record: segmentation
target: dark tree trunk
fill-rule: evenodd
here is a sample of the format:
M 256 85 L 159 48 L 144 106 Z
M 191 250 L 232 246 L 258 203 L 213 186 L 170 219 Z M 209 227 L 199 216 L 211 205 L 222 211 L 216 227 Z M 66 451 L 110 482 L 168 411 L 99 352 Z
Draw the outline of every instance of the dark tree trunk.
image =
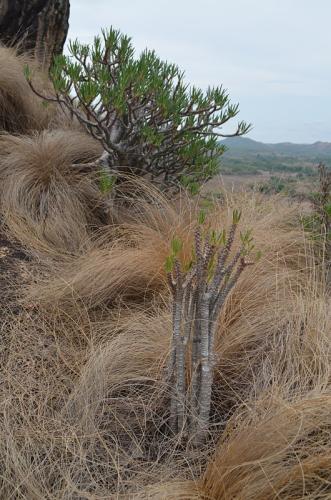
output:
M 69 0 L 0 0 L 0 41 L 6 45 L 12 46 L 16 45 L 21 52 L 33 52 L 36 58 L 48 68 L 54 55 L 62 53 L 68 30 L 70 5 Z

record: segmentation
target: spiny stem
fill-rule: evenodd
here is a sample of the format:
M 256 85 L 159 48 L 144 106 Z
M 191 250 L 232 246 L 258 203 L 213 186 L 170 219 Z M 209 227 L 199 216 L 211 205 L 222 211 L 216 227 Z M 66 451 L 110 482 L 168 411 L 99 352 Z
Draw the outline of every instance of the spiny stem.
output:
M 171 401 L 171 425 L 174 432 L 182 432 L 186 436 L 197 446 L 202 445 L 208 434 L 209 421 L 212 401 L 212 394 L 213 374 L 215 363 L 215 348 L 214 348 L 218 317 L 229 294 L 238 281 L 243 271 L 248 264 L 243 257 L 247 243 L 242 239 L 243 243 L 230 260 L 229 257 L 234 241 L 237 228 L 236 218 L 231 226 L 225 246 L 222 250 L 217 249 L 208 236 L 203 240 L 200 228 L 195 231 L 195 253 L 196 259 L 193 268 L 185 274 L 180 268 L 179 261 L 175 259 L 169 282 L 173 297 L 173 343 L 170 360 L 171 379 L 173 386 Z M 216 259 L 216 266 L 210 282 L 210 275 L 214 259 Z M 190 370 L 190 386 L 186 387 L 187 371 Z M 188 347 L 191 352 L 190 360 L 186 359 Z M 185 418 L 187 410 L 191 418 Z

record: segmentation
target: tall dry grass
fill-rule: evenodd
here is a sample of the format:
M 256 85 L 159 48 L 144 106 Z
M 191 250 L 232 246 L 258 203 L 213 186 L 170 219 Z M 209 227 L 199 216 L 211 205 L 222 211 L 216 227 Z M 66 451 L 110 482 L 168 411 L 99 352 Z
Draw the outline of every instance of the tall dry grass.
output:
M 57 129 L 37 132 L 32 135 L 0 135 L 0 186 L 1 196 L 0 203 L 4 221 L 19 238 L 28 245 L 33 245 L 33 237 L 37 245 L 44 244 L 44 248 L 52 247 L 57 251 L 61 250 L 71 252 L 77 250 L 87 236 L 91 227 L 97 226 L 104 216 L 103 201 L 96 172 L 82 172 L 84 165 L 97 159 L 100 154 L 100 148 L 96 142 L 84 133 L 76 130 L 61 130 Z
M 309 243 L 299 224 L 299 205 L 287 205 L 284 200 L 245 194 L 226 198 L 209 213 L 208 222 L 214 228 L 228 227 L 233 207 L 243 209 L 242 227 L 252 227 L 257 248 L 262 251 L 262 258 L 244 273 L 226 303 L 219 320 L 216 343 L 217 360 L 213 390 L 210 437 L 204 449 L 183 448 L 169 429 L 169 389 L 165 375 L 171 340 L 171 305 L 164 265 L 173 236 L 180 236 L 184 244 L 180 257 L 184 262 L 190 256 L 199 205 L 183 197 L 172 203 L 146 183 L 126 179 L 121 185 L 123 193 L 107 213 L 93 173 L 75 166 L 95 159 L 100 153 L 94 142 L 77 130 L 48 130 L 26 135 L 2 135 L 0 161 L 0 196 L 1 230 L 30 254 L 25 279 L 8 282 L 11 300 L 19 306 L 1 314 L 0 373 L 0 498 L 59 499 L 153 498 L 158 499 L 269 499 L 331 498 L 330 302 L 317 273 Z
M 60 124 L 65 125 L 68 120 L 65 115 L 53 106 L 45 106 L 41 100 L 33 93 L 28 84 L 24 75 L 24 67 L 29 66 L 33 75 L 33 81 L 39 91 L 43 91 L 43 89 L 52 90 L 46 74 L 37 65 L 35 59 L 26 54 L 18 55 L 14 46 L 11 48 L 0 45 L 0 130 L 12 133 L 29 133 L 36 130 L 42 130 L 50 126 Z

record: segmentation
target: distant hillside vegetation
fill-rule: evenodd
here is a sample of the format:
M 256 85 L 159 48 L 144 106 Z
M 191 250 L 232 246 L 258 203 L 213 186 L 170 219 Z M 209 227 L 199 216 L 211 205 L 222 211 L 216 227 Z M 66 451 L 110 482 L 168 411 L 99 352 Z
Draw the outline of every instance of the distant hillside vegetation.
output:
M 259 142 L 248 138 L 240 137 L 226 138 L 222 142 L 228 149 L 222 157 L 221 164 L 221 172 L 225 174 L 257 174 L 262 171 L 279 172 L 288 172 L 309 174 L 313 172 L 313 167 L 322 161 L 327 165 L 331 167 L 331 143 L 318 141 L 312 144 L 296 144 L 288 142 L 272 144 Z
M 297 144 L 289 142 L 277 143 L 275 144 L 259 142 L 248 138 L 240 137 L 235 137 L 231 138 L 228 138 L 221 142 L 229 149 L 226 153 L 228 157 L 236 157 L 244 155 L 248 153 L 251 154 L 267 154 L 291 156 L 292 155 L 311 159 L 315 158 L 324 159 L 331 159 L 331 142 L 323 142 L 319 141 L 312 144 Z

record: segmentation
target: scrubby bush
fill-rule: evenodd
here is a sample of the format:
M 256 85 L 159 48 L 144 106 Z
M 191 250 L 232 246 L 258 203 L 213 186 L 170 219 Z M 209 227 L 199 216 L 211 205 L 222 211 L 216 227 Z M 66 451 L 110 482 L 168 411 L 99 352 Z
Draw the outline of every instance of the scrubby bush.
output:
M 162 61 L 153 51 L 146 50 L 136 59 L 131 39 L 118 31 L 111 29 L 103 31 L 101 37 L 97 36 L 91 46 L 74 41 L 69 44 L 69 56 L 62 55 L 56 58 L 50 74 L 54 85 L 54 95 L 38 93 L 46 102 L 57 102 L 63 109 L 68 110 L 83 124 L 92 136 L 100 142 L 107 153 L 109 166 L 114 172 L 131 173 L 147 176 L 164 187 L 177 187 L 179 182 L 196 189 L 199 182 L 209 178 L 218 171 L 219 158 L 225 150 L 218 139 L 225 136 L 220 128 L 237 115 L 239 110 L 238 105 L 231 103 L 227 91 L 220 86 L 203 91 L 184 82 L 184 73 L 174 64 Z M 247 132 L 251 126 L 241 121 L 232 135 L 241 135 Z M 32 83 L 30 71 L 27 67 L 26 74 L 32 88 L 37 92 Z

